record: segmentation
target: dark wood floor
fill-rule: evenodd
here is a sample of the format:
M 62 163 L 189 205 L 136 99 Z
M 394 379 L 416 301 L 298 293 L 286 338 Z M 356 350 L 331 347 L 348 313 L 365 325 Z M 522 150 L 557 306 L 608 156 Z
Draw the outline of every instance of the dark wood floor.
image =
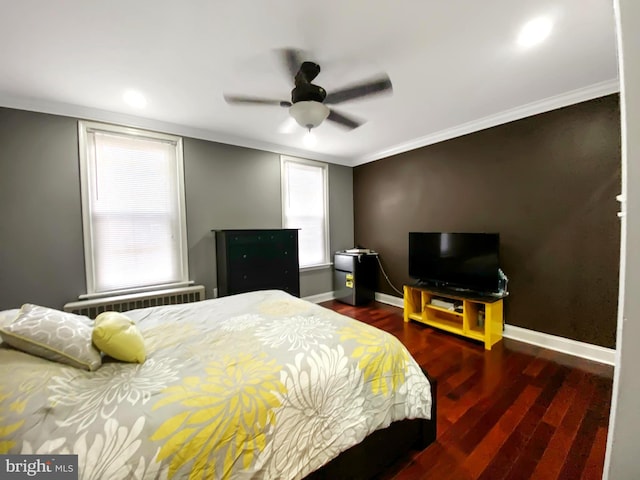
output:
M 545 480 L 600 479 L 603 468 L 612 385 L 613 367 L 506 339 L 487 352 L 480 343 L 454 336 L 414 322 L 404 323 L 401 309 L 377 303 L 364 307 L 354 307 L 331 300 L 321 305 L 392 333 L 402 341 L 421 366 L 438 381 L 438 440 L 425 450 L 409 452 L 379 478 L 383 480 L 453 479 L 510 480 L 540 479 Z

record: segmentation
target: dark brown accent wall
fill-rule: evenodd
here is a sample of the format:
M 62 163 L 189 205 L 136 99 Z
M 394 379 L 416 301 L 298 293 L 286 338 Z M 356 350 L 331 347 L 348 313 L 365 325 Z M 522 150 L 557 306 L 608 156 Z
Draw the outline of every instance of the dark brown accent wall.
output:
M 621 160 L 619 96 L 611 95 L 520 120 L 359 166 L 354 169 L 355 244 L 378 250 L 383 265 L 397 288 L 408 282 L 408 231 L 499 232 L 501 237 L 501 266 L 509 278 L 510 297 L 506 300 L 506 323 L 533 330 L 611 348 L 615 348 L 620 238 L 620 225 L 616 213 L 619 207 L 615 197 L 621 189 Z M 379 275 L 378 291 L 398 296 Z

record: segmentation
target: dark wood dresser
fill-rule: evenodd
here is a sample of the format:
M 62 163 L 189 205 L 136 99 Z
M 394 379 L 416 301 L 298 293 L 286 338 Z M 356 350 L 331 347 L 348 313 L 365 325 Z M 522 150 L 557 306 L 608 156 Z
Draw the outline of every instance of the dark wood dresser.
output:
M 260 229 L 258 230 L 215 230 L 216 246 L 217 274 L 218 295 L 223 296 L 257 290 L 279 289 L 299 297 L 300 291 L 298 251 L 298 229 Z

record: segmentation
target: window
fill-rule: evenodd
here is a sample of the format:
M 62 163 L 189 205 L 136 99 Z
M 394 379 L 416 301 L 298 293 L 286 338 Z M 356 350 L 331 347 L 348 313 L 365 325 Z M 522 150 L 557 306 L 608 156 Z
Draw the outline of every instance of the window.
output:
M 110 293 L 148 290 L 159 287 L 170 287 L 188 283 L 186 230 L 182 149 L 182 140 L 178 137 L 133 129 L 89 122 L 79 122 L 80 156 L 83 222 L 87 284 L 87 297 Z
M 328 205 L 328 184 L 327 165 L 319 162 L 281 156 L 283 212 L 283 224 L 285 228 L 299 228 L 299 255 L 300 267 L 307 267 L 329 264 Z

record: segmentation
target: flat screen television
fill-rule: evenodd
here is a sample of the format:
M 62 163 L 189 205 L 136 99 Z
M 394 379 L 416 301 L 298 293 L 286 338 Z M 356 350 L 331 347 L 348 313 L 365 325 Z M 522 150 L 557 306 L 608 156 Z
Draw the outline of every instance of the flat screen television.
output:
M 454 233 L 432 232 L 409 232 L 409 276 L 416 280 L 420 285 L 466 291 L 481 294 L 494 294 L 498 292 L 500 283 L 499 246 L 500 242 L 498 233 Z

